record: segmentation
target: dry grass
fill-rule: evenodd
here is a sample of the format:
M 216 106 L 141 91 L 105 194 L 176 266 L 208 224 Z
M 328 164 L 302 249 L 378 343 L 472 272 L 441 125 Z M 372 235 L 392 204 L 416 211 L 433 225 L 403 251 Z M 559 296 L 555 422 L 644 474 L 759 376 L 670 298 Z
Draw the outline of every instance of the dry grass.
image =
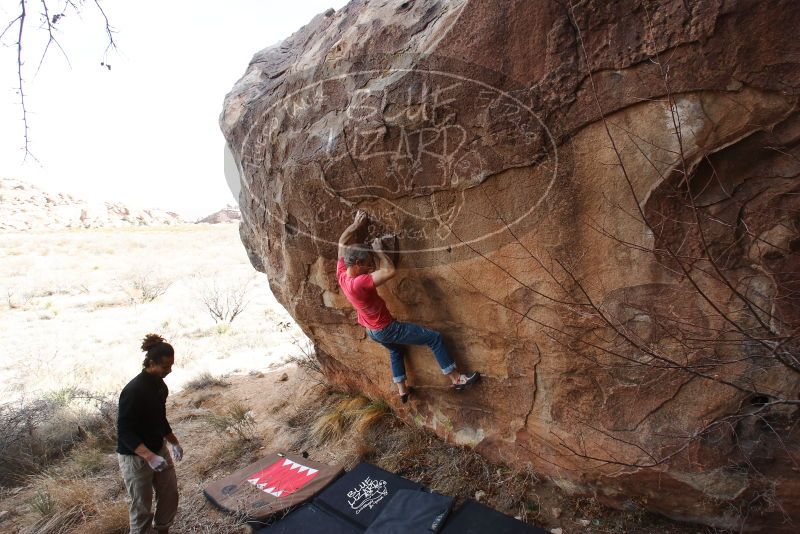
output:
M 210 453 L 200 462 L 194 463 L 193 470 L 198 475 L 205 478 L 209 473 L 236 466 L 242 466 L 255 460 L 263 444 L 263 438 L 257 434 L 256 422 L 249 407 L 239 402 L 235 402 L 220 412 L 214 412 L 202 417 L 202 423 L 216 434 L 216 439 L 204 445 Z
M 116 406 L 108 400 L 80 390 L 67 388 L 52 392 L 42 398 L 29 402 L 20 401 L 0 405 L 0 450 L 5 451 L 0 456 L 0 487 L 9 487 L 25 482 L 27 475 L 38 472 L 63 456 L 79 443 L 91 439 L 99 444 L 112 442 L 115 438 L 115 421 Z M 86 466 L 92 461 L 86 456 Z
M 590 497 L 567 497 L 553 484 L 539 477 L 526 465 L 516 467 L 490 462 L 470 448 L 446 443 L 433 433 L 395 417 L 384 404 L 361 397 L 323 390 L 318 396 L 307 398 L 284 422 L 293 432 L 294 440 L 290 449 L 296 451 L 309 451 L 350 468 L 363 460 L 421 484 L 432 490 L 455 498 L 457 505 L 469 498 L 476 499 L 493 508 L 524 521 L 549 527 L 562 526 L 565 534 L 589 533 L 620 534 L 649 534 L 653 532 L 679 534 L 723 534 L 721 530 L 679 524 L 640 510 L 630 512 L 611 510 Z M 555 519 L 553 512 L 557 508 L 562 519 Z
M 224 376 L 216 376 L 207 371 L 200 374 L 186 383 L 184 389 L 188 391 L 194 391 L 206 389 L 214 387 L 226 387 L 230 384 Z
M 235 402 L 220 413 L 212 413 L 205 417 L 205 421 L 212 430 L 221 435 L 233 435 L 242 439 L 251 439 L 255 437 L 255 422 L 249 407 L 239 402 Z
M 251 534 L 251 529 L 242 522 L 231 516 L 217 513 L 211 507 L 203 495 L 203 484 L 192 483 L 181 487 L 181 495 L 180 510 L 171 531 L 180 534 Z
M 30 505 L 42 518 L 27 530 L 25 534 L 65 534 L 73 531 L 78 524 L 84 523 L 98 513 L 95 494 L 96 486 L 92 481 L 85 479 L 56 479 L 43 475 L 35 484 L 38 490 Z
M 321 444 L 325 444 L 331 441 L 337 441 L 343 437 L 345 433 L 347 418 L 343 412 L 336 410 L 332 410 L 319 416 L 313 423 L 311 427 L 311 435 L 316 443 Z
M 22 503 L 21 534 L 121 534 L 128 531 L 128 508 L 127 499 L 115 459 L 108 442 L 97 437 L 103 433 L 92 434 L 87 433 L 84 440 L 70 450 L 57 462 L 41 473 L 26 479 L 26 484 L 16 492 L 27 496 Z M 252 462 L 261 454 L 262 438 L 256 434 L 250 409 L 241 404 L 235 404 L 224 412 L 217 414 L 219 434 L 216 438 L 198 445 L 197 454 L 193 457 L 195 469 L 183 470 L 179 480 L 181 496 L 178 521 L 173 530 L 184 533 L 230 534 L 244 532 L 239 521 L 212 511 L 202 495 L 203 478 L 213 470 L 224 472 Z M 201 475 L 183 480 L 192 470 Z M 193 423 L 208 428 L 208 421 Z
M 95 475 L 101 472 L 115 467 L 116 464 L 110 454 L 112 451 L 109 447 L 105 447 L 93 440 L 91 443 L 85 443 L 78 446 L 74 449 L 70 455 L 71 463 L 69 464 L 72 469 L 72 475 L 78 477 L 87 477 Z
M 123 501 L 114 501 L 110 503 L 104 503 L 99 507 L 97 516 L 80 526 L 80 532 L 83 534 L 124 534 L 128 532 L 129 524 L 128 503 Z
M 389 413 L 389 407 L 385 403 L 378 401 L 370 401 L 358 410 L 352 422 L 353 431 L 358 435 L 364 435 L 374 426 L 386 417 Z
M 307 447 L 338 443 L 346 436 L 364 434 L 388 414 L 388 406 L 381 402 L 373 401 L 363 396 L 342 394 L 324 390 L 306 404 L 298 408 L 286 421 L 287 426 L 295 431 L 294 448 L 299 450 Z

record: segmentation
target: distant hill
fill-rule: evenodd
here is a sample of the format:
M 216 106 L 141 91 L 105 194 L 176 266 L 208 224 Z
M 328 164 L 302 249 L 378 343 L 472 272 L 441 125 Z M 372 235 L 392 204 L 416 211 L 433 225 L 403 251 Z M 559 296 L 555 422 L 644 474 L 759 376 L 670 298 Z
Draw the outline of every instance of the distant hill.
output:
M 204 223 L 213 224 L 233 222 L 238 222 L 241 218 L 241 214 L 238 206 L 233 205 L 229 205 L 224 208 L 214 213 L 196 221 L 198 223 Z
M 93 203 L 78 199 L 69 194 L 47 192 L 33 185 L 16 179 L 0 178 L 0 230 L 18 230 L 84 228 L 167 225 L 185 223 L 176 213 L 156 209 L 147 209 L 133 208 L 117 202 L 105 202 Z

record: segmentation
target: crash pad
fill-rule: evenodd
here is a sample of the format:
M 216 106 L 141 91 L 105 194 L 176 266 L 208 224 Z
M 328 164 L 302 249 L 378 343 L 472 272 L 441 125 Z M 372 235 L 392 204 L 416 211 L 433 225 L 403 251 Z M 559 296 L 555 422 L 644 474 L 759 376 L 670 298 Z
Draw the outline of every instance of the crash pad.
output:
M 468 500 L 455 511 L 447 521 L 441 534 L 549 534 L 546 530 L 527 524 L 477 502 L 473 500 Z
M 349 522 L 317 507 L 312 503 L 306 503 L 271 525 L 257 530 L 253 534 L 359 534 L 364 531 Z
M 398 490 L 365 532 L 365 534 L 406 534 L 418 532 L 431 533 L 438 533 L 444 525 L 453 503 L 453 498 L 431 492 L 414 490 Z
M 423 489 L 421 485 L 367 463 L 361 463 L 329 485 L 315 497 L 313 502 L 316 506 L 341 517 L 360 527 L 362 531 L 370 526 L 395 494 L 400 490 L 412 490 L 419 491 Z
M 342 468 L 321 463 L 290 454 L 273 453 L 209 485 L 204 492 L 209 501 L 223 510 L 240 516 L 252 521 L 260 521 L 289 508 L 305 502 L 322 490 L 343 472 Z

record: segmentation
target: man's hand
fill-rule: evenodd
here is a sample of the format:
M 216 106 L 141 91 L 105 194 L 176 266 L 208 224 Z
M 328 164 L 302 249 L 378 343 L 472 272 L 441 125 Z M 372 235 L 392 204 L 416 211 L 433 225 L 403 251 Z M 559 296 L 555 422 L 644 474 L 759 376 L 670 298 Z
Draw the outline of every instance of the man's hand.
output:
M 183 457 L 183 450 L 179 443 L 172 443 L 171 446 L 172 455 L 173 459 L 177 461 L 181 461 Z
M 395 268 L 391 260 L 383 250 L 383 243 L 381 238 L 374 238 L 371 243 L 372 248 L 378 259 L 378 269 L 370 274 L 376 287 L 383 284 L 395 276 Z
M 168 465 L 167 461 L 162 457 L 153 453 L 151 457 L 150 455 L 146 460 L 148 464 L 155 472 L 159 472 L 163 471 L 167 469 Z
M 354 224 L 355 228 L 359 228 L 365 224 L 368 218 L 367 213 L 362 210 L 357 210 L 354 220 Z
M 367 214 L 362 210 L 358 210 L 355 215 L 354 222 L 349 225 L 340 236 L 338 243 L 338 258 L 343 258 L 346 247 L 349 245 L 357 231 L 367 222 L 368 218 Z

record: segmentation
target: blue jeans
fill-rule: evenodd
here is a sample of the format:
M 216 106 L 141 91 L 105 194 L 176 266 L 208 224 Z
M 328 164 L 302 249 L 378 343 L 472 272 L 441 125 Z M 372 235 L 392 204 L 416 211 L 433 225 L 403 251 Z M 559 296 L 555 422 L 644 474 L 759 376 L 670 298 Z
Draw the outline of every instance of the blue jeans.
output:
M 432 351 L 444 375 L 456 370 L 456 364 L 448 352 L 439 332 L 410 323 L 394 321 L 381 330 L 373 330 L 367 329 L 368 336 L 373 340 L 381 344 L 389 350 L 394 383 L 405 381 L 406 377 L 402 345 L 427 345 Z

